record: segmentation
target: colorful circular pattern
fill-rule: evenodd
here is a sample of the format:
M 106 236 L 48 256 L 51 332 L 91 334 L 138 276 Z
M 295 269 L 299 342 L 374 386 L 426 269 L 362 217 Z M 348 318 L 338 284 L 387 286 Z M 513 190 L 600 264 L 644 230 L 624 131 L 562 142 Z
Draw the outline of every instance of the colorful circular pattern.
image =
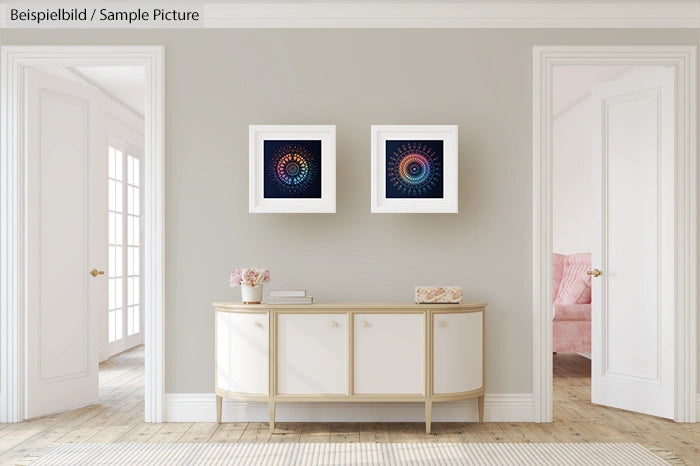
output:
M 428 146 L 419 142 L 408 142 L 403 144 L 391 154 L 387 154 L 387 180 L 393 188 L 410 197 L 419 197 L 434 188 L 439 180 L 439 175 L 441 171 L 440 160 L 436 153 Z
M 271 179 L 274 180 L 279 190 L 286 193 L 291 194 L 299 193 L 308 187 L 318 175 L 316 167 L 311 163 L 312 157 L 308 150 L 301 145 L 297 144 L 288 144 L 283 146 L 275 152 L 271 162 L 268 174 Z
M 419 185 L 425 182 L 430 176 L 431 172 L 430 161 L 424 156 L 418 153 L 410 153 L 402 158 L 399 162 L 398 168 L 398 172 L 403 182 L 412 185 Z
M 289 152 L 282 155 L 275 164 L 277 177 L 283 184 L 292 186 L 302 184 L 309 174 L 309 168 L 307 160 L 305 159 L 296 152 Z

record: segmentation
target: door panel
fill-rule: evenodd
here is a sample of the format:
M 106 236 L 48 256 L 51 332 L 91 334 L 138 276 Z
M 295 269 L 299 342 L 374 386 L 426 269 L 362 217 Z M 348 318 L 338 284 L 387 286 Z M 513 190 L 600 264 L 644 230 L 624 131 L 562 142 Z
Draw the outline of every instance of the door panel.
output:
M 628 95 L 606 100 L 607 131 L 607 209 L 608 213 L 607 256 L 605 261 L 607 289 L 605 307 L 615 311 L 606 313 L 605 372 L 659 381 L 658 333 L 659 325 L 658 249 L 659 235 L 655 205 L 660 192 L 657 180 L 657 166 L 659 162 L 657 121 L 659 88 L 647 90 L 632 96 Z M 632 321 L 637 338 L 628 338 L 629 326 Z M 653 252 L 646 255 L 642 251 Z
M 354 391 L 358 394 L 425 394 L 424 378 L 425 366 L 425 335 L 423 314 L 354 314 Z
M 30 418 L 94 403 L 98 398 L 98 379 L 95 306 L 106 300 L 106 283 L 103 276 L 91 277 L 88 273 L 92 266 L 103 270 L 106 246 L 100 247 L 91 239 L 106 232 L 104 206 L 102 217 L 92 199 L 92 193 L 99 200 L 106 181 L 100 183 L 94 175 L 101 163 L 93 161 L 96 144 L 94 134 L 95 96 L 91 88 L 30 69 L 28 73 L 27 135 L 28 163 L 28 272 L 29 280 L 27 332 L 28 340 L 26 417 Z
M 89 102 L 45 89 L 39 89 L 39 124 L 41 131 L 39 143 L 44 149 L 38 153 L 37 167 L 40 171 L 37 178 L 38 190 L 37 202 L 39 220 L 37 235 L 40 300 L 38 306 L 40 380 L 86 373 L 89 349 L 87 288 L 89 275 L 85 272 L 89 266 L 86 246 L 88 230 L 88 210 L 87 193 L 89 146 Z M 71 319 L 76 325 L 63 326 L 66 318 Z M 58 351 L 62 357 L 55 357 Z M 68 286 L 64 279 L 69 279 Z
M 464 392 L 479 389 L 483 384 L 482 375 L 483 353 L 483 315 L 480 311 L 471 313 L 443 313 L 434 314 L 433 320 L 433 346 L 434 356 L 433 361 L 434 381 L 433 392 L 437 394 Z
M 216 350 L 216 367 L 217 387 L 234 392 L 256 394 L 267 394 L 269 390 L 268 379 L 269 343 L 269 319 L 267 314 L 247 314 L 216 312 L 216 335 L 217 339 Z
M 674 324 L 673 267 L 674 247 L 674 68 L 656 67 L 638 67 L 618 79 L 597 87 L 593 92 L 594 124 L 593 172 L 594 228 L 593 266 L 603 270 L 603 275 L 592 279 L 592 402 L 673 419 Z
M 347 394 L 347 315 L 329 314 L 279 314 L 277 331 L 278 379 L 278 394 Z

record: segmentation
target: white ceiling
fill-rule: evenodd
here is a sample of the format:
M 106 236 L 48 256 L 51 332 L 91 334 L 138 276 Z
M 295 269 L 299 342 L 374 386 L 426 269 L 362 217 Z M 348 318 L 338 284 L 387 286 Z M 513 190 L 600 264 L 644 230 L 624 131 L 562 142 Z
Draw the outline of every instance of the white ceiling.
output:
M 630 67 L 622 66 L 603 66 L 601 65 L 591 66 L 565 65 L 553 66 L 553 114 L 555 118 L 559 117 L 589 97 L 592 88 L 596 85 L 615 79 L 630 69 Z
M 144 68 L 139 66 L 105 66 L 103 67 L 77 67 L 72 69 L 88 82 L 98 87 L 105 93 L 114 98 L 140 115 L 144 116 L 145 100 L 145 83 Z

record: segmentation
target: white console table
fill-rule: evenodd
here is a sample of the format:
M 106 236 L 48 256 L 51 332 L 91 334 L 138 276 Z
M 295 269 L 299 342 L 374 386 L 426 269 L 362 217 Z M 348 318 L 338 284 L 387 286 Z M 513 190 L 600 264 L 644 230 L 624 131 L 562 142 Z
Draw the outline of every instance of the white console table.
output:
M 484 316 L 486 303 L 421 305 L 406 303 L 348 303 L 301 305 L 246 305 L 239 303 L 215 303 L 215 390 L 217 397 L 217 422 L 221 422 L 222 398 L 265 402 L 269 403 L 270 429 L 274 430 L 276 402 L 424 402 L 426 415 L 426 433 L 431 431 L 432 402 L 478 398 L 479 421 L 483 422 L 484 386 Z

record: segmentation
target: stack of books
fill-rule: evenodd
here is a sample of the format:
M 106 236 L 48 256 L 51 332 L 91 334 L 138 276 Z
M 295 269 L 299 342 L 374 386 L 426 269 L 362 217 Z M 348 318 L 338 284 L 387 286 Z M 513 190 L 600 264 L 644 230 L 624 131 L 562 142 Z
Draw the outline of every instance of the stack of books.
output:
M 266 304 L 313 304 L 313 296 L 307 296 L 307 290 L 270 290 L 269 295 L 266 299 Z

